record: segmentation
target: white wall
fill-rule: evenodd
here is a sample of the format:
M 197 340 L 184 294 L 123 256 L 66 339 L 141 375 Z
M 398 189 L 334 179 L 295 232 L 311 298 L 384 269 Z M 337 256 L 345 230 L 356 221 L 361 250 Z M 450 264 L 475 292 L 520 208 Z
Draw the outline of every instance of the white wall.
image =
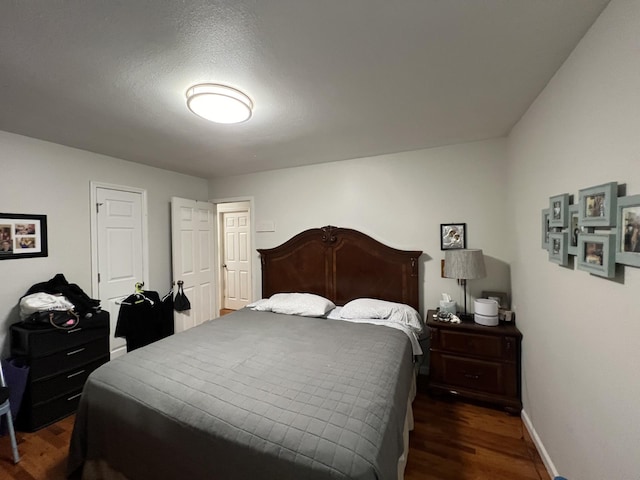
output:
M 640 478 L 640 406 L 640 311 L 636 302 L 640 291 L 640 268 L 623 267 L 618 281 L 592 276 L 585 272 L 561 267 L 547 261 L 547 253 L 540 248 L 540 210 L 547 206 L 549 196 L 563 193 L 578 194 L 578 190 L 611 181 L 626 184 L 628 195 L 640 193 L 640 2 L 613 0 L 546 88 L 509 136 L 509 187 L 510 223 L 515 226 L 515 255 L 511 266 L 518 324 L 524 335 L 523 369 L 524 407 L 557 473 L 573 480 L 623 480 Z
M 253 197 L 255 202 L 255 222 L 275 221 L 275 233 L 256 233 L 256 248 L 275 247 L 303 230 L 330 225 L 357 229 L 386 244 L 401 249 L 424 251 L 421 276 L 423 280 L 421 309 L 435 308 L 441 292 L 449 292 L 462 303 L 461 289 L 454 280 L 440 278 L 440 260 L 445 257 L 440 249 L 439 231 L 441 223 L 467 222 L 469 248 L 483 248 L 486 258 L 488 274 L 486 279 L 469 281 L 468 292 L 479 295 L 483 289 L 508 292 L 510 281 L 507 261 L 512 240 L 504 233 L 506 206 L 506 178 L 505 139 L 496 140 L 287 169 L 211 180 L 209 184 L 210 198 Z M 256 293 L 260 295 L 258 254 L 254 263 Z
M 5 339 L 10 324 L 19 320 L 17 306 L 19 299 L 32 284 L 48 280 L 57 273 L 64 273 L 69 282 L 77 284 L 91 296 L 90 206 L 90 182 L 95 181 L 142 188 L 147 190 L 148 209 L 150 289 L 168 290 L 171 282 L 170 237 L 170 196 L 179 196 L 201 200 L 207 200 L 207 184 L 206 180 L 112 158 L 0 131 L 0 212 L 8 213 L 47 214 L 49 256 L 44 258 L 18 259 L 0 261 L 0 342 L 3 358 L 8 354 L 8 343 Z

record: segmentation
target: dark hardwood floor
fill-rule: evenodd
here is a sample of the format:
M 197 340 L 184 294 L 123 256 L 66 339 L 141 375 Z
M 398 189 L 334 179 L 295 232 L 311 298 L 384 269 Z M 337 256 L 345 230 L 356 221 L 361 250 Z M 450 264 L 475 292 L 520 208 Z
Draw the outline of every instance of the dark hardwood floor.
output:
M 415 428 L 410 437 L 410 452 L 405 474 L 405 480 L 549 480 L 549 476 L 519 417 L 511 416 L 500 410 L 443 398 L 433 398 L 425 393 L 419 393 L 413 405 L 415 422 Z M 73 427 L 74 415 L 34 433 L 17 432 L 21 460 L 17 465 L 13 465 L 9 437 L 0 437 L 0 479 L 31 480 L 64 480 L 68 445 Z

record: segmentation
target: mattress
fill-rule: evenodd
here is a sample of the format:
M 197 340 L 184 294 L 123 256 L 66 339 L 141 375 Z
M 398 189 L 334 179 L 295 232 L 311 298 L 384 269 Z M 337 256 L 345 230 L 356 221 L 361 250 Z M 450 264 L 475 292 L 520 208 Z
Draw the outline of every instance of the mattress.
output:
M 382 326 L 276 314 L 245 309 L 165 339 L 115 359 L 92 373 L 85 385 L 70 446 L 69 473 L 84 471 L 84 478 L 106 475 L 130 479 L 309 479 L 397 479 L 398 460 L 403 454 L 403 430 L 413 376 L 411 342 L 403 332 Z

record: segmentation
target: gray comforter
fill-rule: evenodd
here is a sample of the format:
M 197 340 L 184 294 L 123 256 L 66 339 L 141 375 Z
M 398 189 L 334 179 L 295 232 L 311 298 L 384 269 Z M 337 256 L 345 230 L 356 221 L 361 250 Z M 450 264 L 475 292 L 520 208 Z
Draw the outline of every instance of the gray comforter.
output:
M 69 473 L 79 473 L 84 465 L 105 467 L 132 480 L 139 479 L 380 479 L 389 480 L 397 478 L 397 461 L 403 450 L 402 433 L 412 375 L 412 346 L 404 333 L 387 327 L 252 311 L 245 309 L 134 351 L 97 369 L 87 381 L 76 419 L 69 455 Z

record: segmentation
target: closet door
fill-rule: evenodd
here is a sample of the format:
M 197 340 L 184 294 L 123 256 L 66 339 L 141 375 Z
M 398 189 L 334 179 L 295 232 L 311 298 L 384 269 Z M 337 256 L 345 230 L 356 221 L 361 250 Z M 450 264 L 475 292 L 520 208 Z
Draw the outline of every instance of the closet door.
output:
M 136 283 L 145 281 L 145 249 L 144 223 L 145 213 L 144 192 L 122 190 L 114 188 L 99 187 L 95 189 L 96 209 L 97 265 L 98 297 L 101 301 L 102 308 L 110 313 L 110 354 L 112 359 L 126 353 L 126 339 L 113 337 L 119 312 L 119 301 L 132 293 Z
M 191 304 L 191 309 L 183 312 L 174 312 L 174 324 L 176 333 L 193 327 L 215 317 L 214 254 L 214 208 L 213 204 L 175 197 L 173 197 L 171 203 L 172 233 L 172 259 L 174 288 L 176 292 L 178 281 L 182 281 L 184 292 Z

